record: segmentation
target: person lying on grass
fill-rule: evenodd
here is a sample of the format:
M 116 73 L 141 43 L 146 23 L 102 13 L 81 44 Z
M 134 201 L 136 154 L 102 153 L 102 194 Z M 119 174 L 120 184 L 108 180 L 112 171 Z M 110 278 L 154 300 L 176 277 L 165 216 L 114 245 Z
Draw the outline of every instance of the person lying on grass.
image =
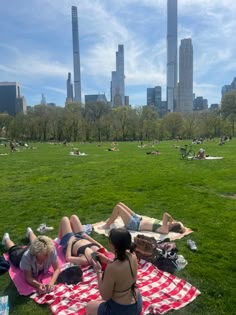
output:
M 41 294 L 53 291 L 54 285 L 57 279 L 60 272 L 57 254 L 52 239 L 46 236 L 38 236 L 37 238 L 32 229 L 28 227 L 26 236 L 30 239 L 30 245 L 26 247 L 19 246 L 14 243 L 10 238 L 9 234 L 5 233 L 2 240 L 2 243 L 6 248 L 8 252 L 11 263 L 16 267 L 21 269 L 24 273 L 25 279 L 28 284 L 37 289 L 38 293 Z M 54 271 L 50 280 L 48 284 L 46 285 L 42 283 L 37 280 L 38 276 L 42 271 L 45 275 L 48 271 L 51 265 Z
M 88 302 L 86 309 L 86 315 L 132 315 L 140 315 L 142 310 L 142 297 L 136 285 L 138 266 L 137 258 L 134 252 L 135 246 L 132 242 L 130 232 L 123 228 L 119 229 L 112 229 L 109 234 L 109 242 L 111 250 L 113 251 L 115 256 L 113 260 L 108 263 L 104 272 L 102 272 L 101 264 L 96 260 L 94 260 L 94 268 L 97 274 L 99 293 L 100 291 L 101 298 Z
M 171 215 L 167 213 L 167 212 L 163 214 L 162 221 L 155 219 L 143 217 L 139 215 L 132 211 L 129 207 L 124 204 L 119 202 L 114 208 L 110 217 L 106 222 L 105 225 L 101 226 L 100 229 L 110 229 L 110 225 L 118 218 L 116 217 L 121 217 L 122 220 L 125 226 L 128 230 L 139 231 L 149 231 L 156 232 L 162 234 L 168 234 L 170 231 L 178 233 L 184 233 L 186 229 L 183 224 L 179 221 L 174 220 Z
M 60 223 L 58 237 L 60 240 L 60 245 L 62 246 L 66 261 L 82 266 L 93 265 L 91 254 L 100 250 L 104 252 L 98 254 L 100 261 L 106 263 L 108 259 L 105 254 L 105 251 L 102 245 L 88 235 L 83 231 L 83 226 L 80 220 L 77 215 L 72 215 L 69 220 L 66 216 L 62 218 Z

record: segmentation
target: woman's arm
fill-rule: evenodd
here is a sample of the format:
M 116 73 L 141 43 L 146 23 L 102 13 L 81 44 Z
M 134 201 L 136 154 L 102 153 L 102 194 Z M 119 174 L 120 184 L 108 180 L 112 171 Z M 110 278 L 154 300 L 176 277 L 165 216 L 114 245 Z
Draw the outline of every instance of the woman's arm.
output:
M 113 275 L 114 275 L 113 267 L 110 263 L 106 268 L 104 272 L 104 275 L 100 268 L 98 271 L 97 269 L 98 285 L 99 289 L 102 299 L 107 300 L 109 300 L 112 296 L 114 285 L 115 284 Z M 100 263 L 99 265 L 101 266 Z
M 58 266 L 58 261 L 52 264 L 52 266 L 54 271 L 51 279 L 48 284 L 48 291 L 51 292 L 53 290 L 54 286 L 55 283 L 59 275 L 60 271 L 59 264 Z
M 46 292 L 46 286 L 43 284 L 39 282 L 34 278 L 33 279 L 32 272 L 31 270 L 24 270 L 24 274 L 26 282 L 33 287 L 36 288 L 40 295 L 41 294 L 42 294 Z

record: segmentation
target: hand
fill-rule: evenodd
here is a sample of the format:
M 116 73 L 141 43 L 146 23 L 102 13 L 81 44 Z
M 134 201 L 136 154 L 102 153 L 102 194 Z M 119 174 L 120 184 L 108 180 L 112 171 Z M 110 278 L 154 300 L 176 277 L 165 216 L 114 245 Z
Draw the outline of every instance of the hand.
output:
M 47 293 L 47 286 L 41 283 L 38 288 L 38 290 L 37 290 L 40 295 L 43 294 Z
M 99 261 L 96 261 L 92 259 L 92 263 L 95 271 L 97 273 L 102 272 L 101 265 Z
M 109 259 L 107 256 L 97 251 L 98 252 L 96 252 L 99 259 L 102 263 L 107 263 Z
M 49 293 L 53 291 L 54 289 L 54 284 L 50 282 L 49 282 L 47 286 L 47 293 Z
M 72 237 L 70 238 L 68 244 L 70 244 L 74 241 L 78 239 L 74 236 L 70 236 Z

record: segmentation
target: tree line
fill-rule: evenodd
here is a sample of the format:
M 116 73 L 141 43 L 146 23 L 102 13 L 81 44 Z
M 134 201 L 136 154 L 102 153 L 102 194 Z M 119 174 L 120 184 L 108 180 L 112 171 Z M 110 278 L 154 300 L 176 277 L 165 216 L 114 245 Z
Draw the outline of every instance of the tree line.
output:
M 156 111 L 151 107 L 146 106 L 134 108 L 127 106 L 123 106 L 112 108 L 108 105 L 103 103 L 99 103 L 89 104 L 84 107 L 77 103 L 72 103 L 68 104 L 64 107 L 41 105 L 36 105 L 27 111 L 27 114 L 19 113 L 14 117 L 4 114 L 0 114 L 0 136 L 5 138 L 38 141 L 56 140 L 57 141 L 88 141 L 111 141 L 152 140 L 173 139 L 177 137 L 189 139 L 202 137 L 203 138 L 221 137 L 223 135 L 229 135 L 234 136 L 235 131 L 236 109 L 236 91 L 226 93 L 222 100 L 221 109 L 216 110 L 196 111 L 189 113 L 167 113 L 164 117 L 160 117 Z

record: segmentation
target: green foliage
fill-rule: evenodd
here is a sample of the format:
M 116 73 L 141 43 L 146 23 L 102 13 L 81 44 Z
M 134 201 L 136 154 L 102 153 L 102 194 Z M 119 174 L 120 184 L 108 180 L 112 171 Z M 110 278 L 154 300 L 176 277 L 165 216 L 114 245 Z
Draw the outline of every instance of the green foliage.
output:
M 235 294 L 235 238 L 236 224 L 235 201 L 236 189 L 235 172 L 236 166 L 235 158 L 236 152 L 235 139 L 222 146 L 218 146 L 218 139 L 194 147 L 195 153 L 202 146 L 211 156 L 223 156 L 224 160 L 182 160 L 178 150 L 173 145 L 184 146 L 188 141 L 151 143 L 140 149 L 138 142 L 117 143 L 117 147 L 121 150 L 116 152 L 108 152 L 111 143 L 103 143 L 98 146 L 94 143 L 87 144 L 75 143 L 65 146 L 60 144 L 36 143 L 28 143 L 38 149 L 23 149 L 12 154 L 0 156 L 1 164 L 0 233 L 7 231 L 16 243 L 25 244 L 25 230 L 28 225 L 35 230 L 39 224 L 45 222 L 55 229 L 48 234 L 53 238 L 57 236 L 57 231 L 61 217 L 75 213 L 80 217 L 83 223 L 94 223 L 107 218 L 117 202 L 122 201 L 140 214 L 160 218 L 163 212 L 167 211 L 193 229 L 194 233 L 189 236 L 197 242 L 198 250 L 195 254 L 189 250 L 186 244 L 188 237 L 176 242 L 179 252 L 187 259 L 188 264 L 184 270 L 178 272 L 177 276 L 190 282 L 201 291 L 201 296 L 184 308 L 174 314 L 234 315 L 236 307 Z M 48 307 L 38 305 L 28 298 L 19 296 L 8 275 L 6 274 L 0 278 L 0 295 L 9 294 L 11 315 L 32 314 L 36 315 L 51 314 Z M 73 147 L 78 147 L 81 152 L 86 152 L 88 156 L 76 157 L 68 155 Z M 107 239 L 94 233 L 91 235 L 108 247 Z M 147 155 L 146 152 L 157 149 L 161 152 L 159 156 Z M 0 153 L 8 152 L 8 148 L 0 147 Z M 1 247 L 1 254 L 5 250 Z

